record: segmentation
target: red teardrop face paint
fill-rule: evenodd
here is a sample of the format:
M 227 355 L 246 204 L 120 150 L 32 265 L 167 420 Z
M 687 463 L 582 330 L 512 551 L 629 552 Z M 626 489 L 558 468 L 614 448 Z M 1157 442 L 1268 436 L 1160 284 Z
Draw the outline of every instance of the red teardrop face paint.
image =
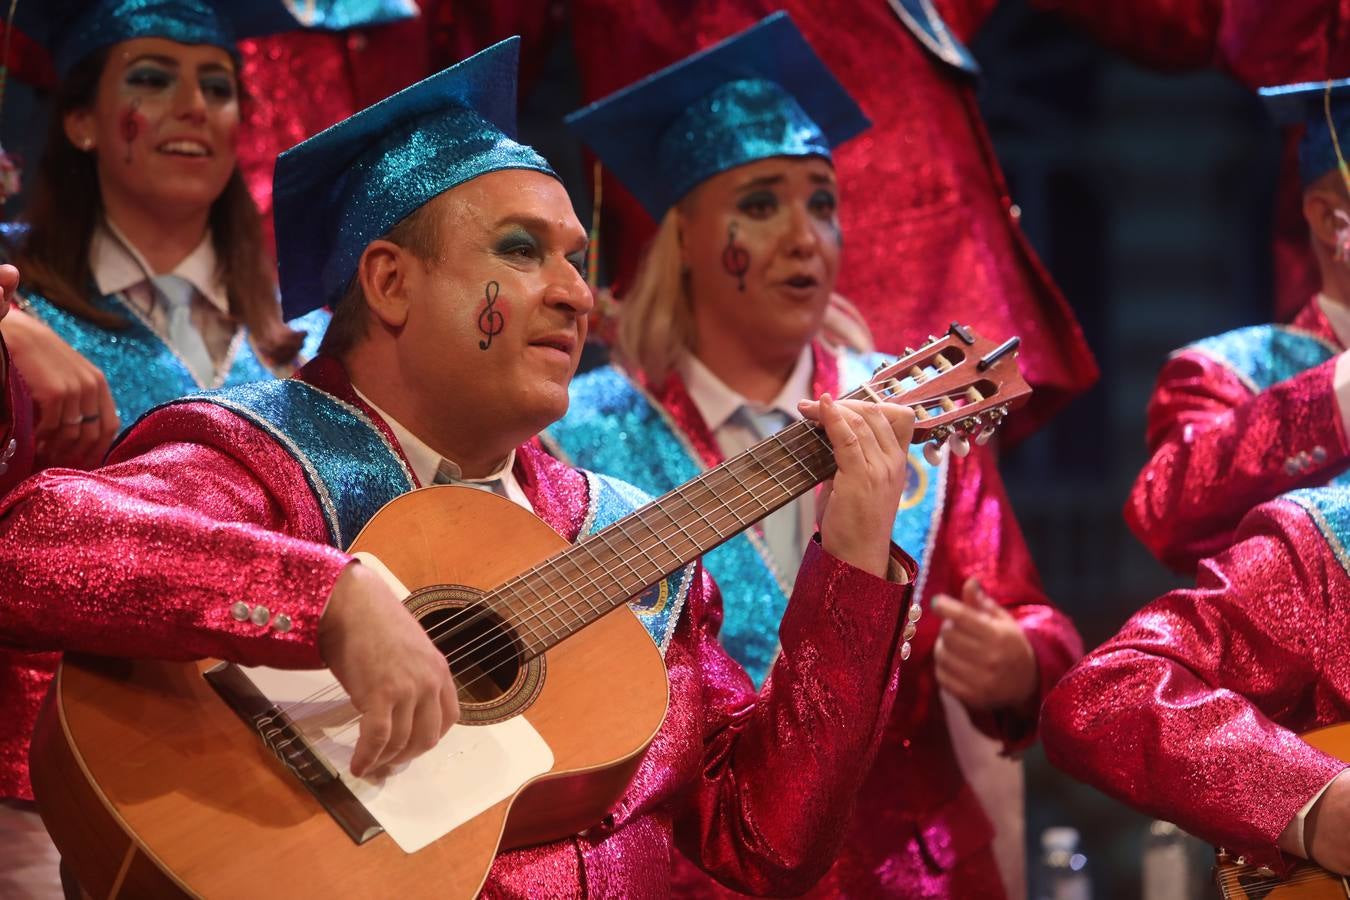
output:
M 119 120 L 120 133 L 125 146 L 125 153 L 124 162 L 129 165 L 132 161 L 133 155 L 133 147 L 137 138 L 144 132 L 147 123 L 145 116 L 140 112 L 141 98 L 132 98 Z

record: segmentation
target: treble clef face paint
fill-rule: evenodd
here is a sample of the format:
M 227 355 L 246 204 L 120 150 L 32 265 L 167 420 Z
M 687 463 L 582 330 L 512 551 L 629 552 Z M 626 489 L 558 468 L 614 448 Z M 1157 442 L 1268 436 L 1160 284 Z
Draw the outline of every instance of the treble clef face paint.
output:
M 500 291 L 500 287 L 497 281 L 489 281 L 486 286 L 484 300 L 480 306 L 477 318 L 477 328 L 485 336 L 478 344 L 480 350 L 486 351 L 491 347 L 493 338 L 500 334 L 505 328 L 506 320 L 504 312 L 497 305 L 497 301 Z
M 688 290 L 697 330 L 732 336 L 758 349 L 774 343 L 776 356 L 789 354 L 816 335 L 837 277 L 841 243 L 837 212 L 837 189 L 832 166 L 825 159 L 775 157 L 749 163 L 715 175 L 700 184 L 678 207 L 682 260 L 686 266 Z

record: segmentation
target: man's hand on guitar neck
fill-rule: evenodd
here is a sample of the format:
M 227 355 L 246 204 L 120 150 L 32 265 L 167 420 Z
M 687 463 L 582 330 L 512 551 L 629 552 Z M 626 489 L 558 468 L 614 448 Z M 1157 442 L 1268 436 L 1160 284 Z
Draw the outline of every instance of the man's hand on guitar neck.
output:
M 1323 868 L 1340 875 L 1350 874 L 1350 770 L 1345 770 L 1332 780 L 1308 812 L 1302 827 L 1303 853 L 1299 852 L 1298 824 L 1297 819 L 1286 827 L 1279 840 L 1281 849 L 1306 857 Z
M 911 409 L 895 404 L 853 400 L 836 402 L 826 393 L 819 402 L 803 401 L 798 407 L 805 417 L 822 424 L 834 450 L 838 472 L 822 492 L 818 510 L 822 546 L 831 556 L 885 579 L 890 561 L 890 537 L 906 479 L 907 449 L 911 440 L 915 419 Z
M 375 572 L 358 563 L 347 566 L 338 578 L 319 626 L 319 652 L 361 713 L 360 734 L 351 763 L 351 772 L 360 777 L 407 761 L 434 747 L 459 717 L 458 695 L 447 662 L 409 611 Z

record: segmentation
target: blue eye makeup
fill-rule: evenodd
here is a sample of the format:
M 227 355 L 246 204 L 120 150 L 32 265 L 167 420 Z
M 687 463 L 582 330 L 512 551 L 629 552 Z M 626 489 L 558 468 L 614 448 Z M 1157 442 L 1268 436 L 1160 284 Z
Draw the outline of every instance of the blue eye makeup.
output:
M 513 228 L 498 238 L 494 246 L 494 252 L 502 256 L 535 257 L 539 254 L 539 244 L 532 234 L 523 228 Z
M 814 192 L 809 201 L 811 209 L 821 215 L 831 215 L 837 210 L 837 198 L 834 192 L 828 190 L 822 189 Z
M 228 74 L 221 73 L 202 76 L 199 82 L 204 96 L 209 99 L 221 102 L 226 102 L 235 98 L 237 91 L 234 79 Z
M 751 218 L 765 218 L 775 212 L 778 207 L 778 198 L 773 192 L 765 190 L 758 190 L 745 195 L 737 202 L 737 210 Z
M 130 87 L 154 91 L 166 89 L 173 85 L 176 80 L 176 76 L 163 67 L 143 63 L 135 66 L 127 71 L 124 77 L 124 84 Z

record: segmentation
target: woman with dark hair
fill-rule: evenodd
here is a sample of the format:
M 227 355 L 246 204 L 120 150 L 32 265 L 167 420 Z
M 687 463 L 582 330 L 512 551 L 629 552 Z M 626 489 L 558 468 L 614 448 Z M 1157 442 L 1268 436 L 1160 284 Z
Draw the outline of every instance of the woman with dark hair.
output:
M 46 0 L 19 4 L 16 26 L 49 48 L 61 80 L 46 146 L 22 227 L 8 229 L 9 254 L 23 275 L 14 309 L 0 322 L 5 344 L 31 387 L 38 414 L 35 432 L 39 465 L 96 466 L 118 428 L 154 406 L 202 389 L 290 374 L 306 335 L 282 322 L 273 272 L 262 243 L 259 216 L 235 163 L 241 100 L 234 46 L 237 36 L 298 26 L 281 0 L 210 2 L 206 0 Z M 57 660 L 56 654 L 22 654 L 0 649 L 0 836 L 33 858 L 32 835 L 41 833 L 32 805 L 26 757 L 32 724 Z M 327 319 L 321 312 L 301 324 L 317 343 Z M 55 885 L 53 868 L 28 865 L 28 874 Z M 24 882 L 22 889 L 36 894 L 42 887 Z
M 270 259 L 264 250 L 258 213 L 237 167 L 236 150 L 241 98 L 233 41 L 241 34 L 298 27 L 281 0 L 220 5 L 202 0 L 86 0 L 19 7 L 18 26 L 50 47 L 60 78 L 50 130 L 22 226 L 8 229 L 9 253 L 24 275 L 16 314 L 7 317 L 2 330 L 17 363 L 29 377 L 39 412 L 36 435 L 43 464 L 95 465 L 118 427 L 158 404 L 197 390 L 290 373 L 305 335 L 282 321 Z M 319 335 L 323 314 L 300 325 Z

